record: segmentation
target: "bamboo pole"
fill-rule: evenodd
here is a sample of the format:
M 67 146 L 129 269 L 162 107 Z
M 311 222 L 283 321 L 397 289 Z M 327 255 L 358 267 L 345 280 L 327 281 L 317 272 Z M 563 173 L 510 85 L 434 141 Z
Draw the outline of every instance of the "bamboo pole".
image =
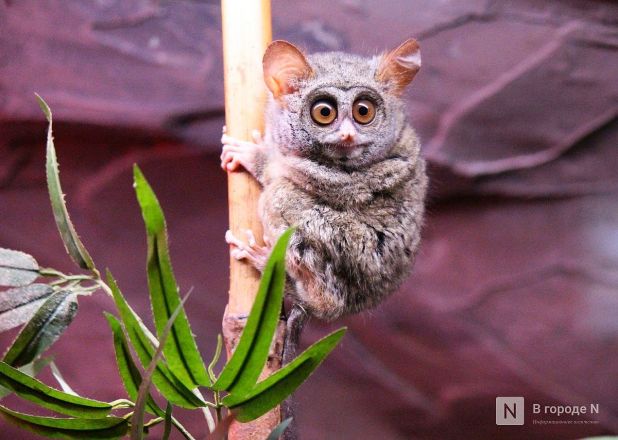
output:
M 222 19 L 225 102 L 227 134 L 238 139 L 251 140 L 251 133 L 255 128 L 263 132 L 266 91 L 263 79 L 262 58 L 267 45 L 271 40 L 271 19 L 270 0 L 222 0 Z M 259 273 L 243 261 L 238 261 L 230 257 L 230 285 L 228 305 L 223 321 L 223 333 L 225 338 L 228 360 L 244 326 L 245 319 L 251 308 L 259 283 Z M 238 237 L 245 237 L 244 230 L 251 229 L 259 242 L 263 235 L 261 223 L 257 215 L 257 206 L 261 187 L 248 173 L 244 172 L 228 172 L 229 229 Z M 229 432 L 229 440 L 264 439 L 280 421 L 280 408 L 275 409 L 253 422 L 245 424 L 233 423 Z M 281 367 L 281 355 L 285 327 L 280 325 L 274 346 L 275 353 L 270 358 L 262 377 L 266 376 Z
M 223 49 L 225 102 L 227 135 L 240 139 L 251 140 L 251 132 L 255 129 L 262 131 L 264 126 L 263 116 L 266 98 L 266 90 L 263 79 L 262 66 L 263 54 L 271 38 L 270 0 L 222 0 Z M 246 172 L 228 172 L 228 196 L 230 229 L 240 238 L 245 237 L 244 230 L 249 229 L 253 230 L 256 239 L 260 240 L 263 234 L 261 224 L 257 214 L 257 203 L 260 193 L 260 185 Z M 230 285 L 228 309 L 229 313 L 244 312 L 250 310 L 258 286 L 259 276 L 256 270 L 243 262 L 230 258 Z

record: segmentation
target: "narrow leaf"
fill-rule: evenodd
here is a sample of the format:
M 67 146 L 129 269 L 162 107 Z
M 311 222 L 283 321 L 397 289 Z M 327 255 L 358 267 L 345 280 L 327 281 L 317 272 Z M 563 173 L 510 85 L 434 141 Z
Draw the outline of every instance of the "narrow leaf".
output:
M 158 346 L 146 370 L 139 388 L 133 416 L 132 417 L 131 438 L 134 440 L 142 440 L 144 428 L 144 418 L 147 402 L 150 397 L 149 391 L 153 375 L 157 365 L 163 356 L 163 350 L 166 341 L 169 335 L 173 325 L 183 307 L 185 302 L 189 295 L 187 295 L 175 309 L 161 334 Z
M 134 362 L 129 350 L 129 346 L 119 320 L 109 313 L 104 313 L 112 329 L 117 363 L 124 386 L 131 400 L 135 401 L 137 396 L 142 377 L 140 372 Z M 147 410 L 152 414 L 165 418 L 167 424 L 167 420 L 168 410 L 164 413 L 158 406 L 152 397 L 150 396 L 147 403 Z M 179 421 L 171 416 L 171 422 L 187 440 L 193 440 L 193 438 Z M 168 409 L 172 404 L 168 401 Z
M 117 307 L 132 345 L 142 365 L 149 365 L 155 350 L 149 336 L 146 328 L 137 315 L 130 307 L 120 292 L 117 285 L 108 271 L 108 284 L 110 287 Z M 195 408 L 207 405 L 200 399 L 177 378 L 164 363 L 159 362 L 153 374 L 153 382 L 161 394 L 168 400 L 174 404 L 186 408 Z
M 39 276 L 38 272 L 39 268 L 38 264 L 35 259 L 31 255 L 18 251 L 2 248 L 0 248 L 0 286 L 24 286 L 30 284 Z
M 278 440 L 279 438 L 287 428 L 292 421 L 292 417 L 289 417 L 277 425 L 269 435 L 266 440 Z
M 35 377 L 40 371 L 52 361 L 52 359 L 48 357 L 49 358 L 41 358 L 34 361 L 23 366 L 19 367 L 19 371 L 31 377 Z M 10 389 L 0 386 L 0 399 L 12 393 Z
M 106 417 L 110 412 L 112 408 L 111 404 L 66 393 L 52 388 L 3 362 L 0 362 L 0 385 L 13 390 L 17 395 L 26 400 L 33 402 L 42 407 L 59 413 L 77 417 L 92 418 L 97 418 Z
M 149 289 L 152 307 L 157 334 L 160 336 L 173 311 L 180 303 L 178 288 L 170 260 L 168 247 L 166 225 L 162 209 L 152 189 L 137 166 L 134 166 L 134 185 L 146 227 L 147 233 L 148 249 L 147 268 Z M 194 338 L 185 312 L 183 307 L 172 328 L 170 336 L 164 348 L 164 353 L 170 369 L 187 387 L 192 388 L 198 385 L 210 386 L 211 382 Z
M 121 325 L 117 318 L 110 314 L 105 312 L 105 316 L 112 330 L 114 342 L 116 361 L 123 384 L 128 395 L 132 401 L 136 401 L 139 388 L 142 381 L 141 373 L 135 364 L 131 355 L 127 340 L 122 330 Z M 151 396 L 148 401 L 147 408 L 152 414 L 163 417 L 164 413 L 157 405 Z
M 248 393 L 243 395 L 237 394 L 230 394 L 223 399 L 224 405 L 233 410 L 236 417 L 240 422 L 251 421 L 264 414 L 276 406 L 296 390 L 309 376 L 335 347 L 345 332 L 346 328 L 341 328 L 315 343 L 290 363 L 258 384 Z
M 9 289 L 0 293 L 0 332 L 16 327 L 28 321 L 37 310 L 54 291 L 49 285 L 36 283 L 26 286 Z
M 71 323 L 77 312 L 78 305 L 75 296 L 72 292 L 63 290 L 53 293 L 40 307 L 29 322 L 24 326 L 11 347 L 5 355 L 3 361 L 16 367 L 29 363 L 52 345 Z
M 52 129 L 52 116 L 50 108 L 42 98 L 37 93 L 36 97 L 41 108 L 45 115 L 48 122 L 46 167 L 47 183 L 49 194 L 55 221 L 59 231 L 66 250 L 71 257 L 81 268 L 94 270 L 94 264 L 92 259 L 80 240 L 70 219 L 66 206 L 60 182 L 58 164 L 53 140 Z
M 76 439 L 116 439 L 125 435 L 128 430 L 128 422 L 125 418 L 109 417 L 95 419 L 73 418 L 62 418 L 35 416 L 21 413 L 14 411 L 0 405 L 0 414 L 9 422 L 40 435 L 50 438 L 73 440 Z
M 251 311 L 240 339 L 231 359 L 227 363 L 213 387 L 216 391 L 227 390 L 233 393 L 243 394 L 255 385 L 267 359 L 270 347 L 280 316 L 286 277 L 285 272 L 285 254 L 289 240 L 295 229 L 290 228 L 278 239 L 266 264 Z

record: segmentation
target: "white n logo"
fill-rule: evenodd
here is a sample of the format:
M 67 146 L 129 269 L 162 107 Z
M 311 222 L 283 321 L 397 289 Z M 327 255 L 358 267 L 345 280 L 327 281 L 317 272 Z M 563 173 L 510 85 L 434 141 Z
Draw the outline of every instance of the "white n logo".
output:
M 524 397 L 496 397 L 496 425 L 524 425 Z

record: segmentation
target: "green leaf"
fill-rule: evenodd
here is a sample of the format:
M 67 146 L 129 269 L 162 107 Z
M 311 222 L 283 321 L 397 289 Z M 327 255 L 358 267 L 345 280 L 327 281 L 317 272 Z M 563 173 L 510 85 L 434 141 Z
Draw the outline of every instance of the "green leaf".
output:
M 139 388 L 132 419 L 131 436 L 132 440 L 142 440 L 144 429 L 144 416 L 148 400 L 150 397 L 149 391 L 155 369 L 157 365 L 163 356 L 163 350 L 166 341 L 169 335 L 173 325 L 183 307 L 188 295 L 187 295 L 175 309 L 162 332 L 159 340 L 159 344 L 146 370 Z
M 18 251 L 2 248 L 0 248 L 0 286 L 24 286 L 33 282 L 39 275 L 38 271 L 39 267 L 37 262 L 31 255 Z
M 9 422 L 40 435 L 50 438 L 73 440 L 78 439 L 116 439 L 125 435 L 128 430 L 128 422 L 125 418 L 109 417 L 95 419 L 73 418 L 60 418 L 36 416 L 21 413 L 14 411 L 0 405 L 0 414 Z
M 94 270 L 94 264 L 92 259 L 80 240 L 70 219 L 66 206 L 60 182 L 58 164 L 53 140 L 52 129 L 52 116 L 50 108 L 42 98 L 37 93 L 36 97 L 41 108 L 45 115 L 48 123 L 46 169 L 47 179 L 47 184 L 51 203 L 55 221 L 59 231 L 66 250 L 71 257 L 81 268 Z
M 109 272 L 107 275 L 108 284 L 112 292 L 113 297 L 130 340 L 135 351 L 141 362 L 142 366 L 150 364 L 155 351 L 152 341 L 152 336 L 145 326 L 134 311 L 130 307 L 120 292 L 115 281 Z M 159 362 L 153 374 L 153 382 L 159 391 L 166 399 L 174 404 L 182 407 L 191 409 L 206 406 L 206 404 L 181 382 L 170 370 L 163 362 Z
M 278 440 L 279 438 L 287 428 L 292 421 L 292 417 L 289 417 L 277 425 L 269 435 L 266 440 Z
M 77 417 L 92 418 L 97 418 L 106 417 L 112 409 L 112 405 L 108 403 L 81 397 L 66 393 L 52 388 L 3 362 L 0 362 L 0 385 L 12 390 L 19 396 L 24 399 L 35 403 L 41 407 L 64 414 Z
M 53 292 L 52 288 L 45 284 L 34 283 L 27 286 L 9 289 L 0 293 L 0 332 L 16 327 L 28 321 L 37 310 Z
M 3 361 L 15 367 L 28 364 L 52 345 L 71 323 L 77 312 L 78 305 L 75 295 L 70 291 L 63 290 L 53 293 L 40 307 L 29 322 L 24 326 L 11 347 L 5 355 Z
M 240 422 L 246 422 L 256 419 L 276 406 L 296 390 L 319 365 L 334 348 L 345 333 L 346 328 L 341 328 L 315 343 L 287 365 L 256 385 L 251 391 L 245 394 L 230 394 L 223 399 L 223 404 L 232 410 Z
M 134 402 L 137 398 L 138 391 L 142 380 L 142 376 L 134 362 L 129 350 L 129 346 L 119 320 L 109 313 L 104 313 L 112 329 L 117 363 L 123 383 L 128 394 Z M 160 417 L 165 417 L 167 425 L 167 416 L 170 411 L 163 412 L 157 405 L 153 398 L 149 397 L 147 404 L 147 410 L 151 413 Z M 179 421 L 171 416 L 171 422 L 186 439 L 192 440 L 193 438 Z M 168 409 L 172 406 L 168 401 Z
M 116 361 L 123 384 L 128 395 L 132 401 L 136 401 L 139 388 L 142 381 L 141 373 L 135 364 L 131 355 L 127 340 L 121 327 L 120 321 L 111 314 L 104 312 L 106 318 L 112 330 L 114 342 Z M 154 414 L 163 418 L 164 414 L 151 396 L 147 403 L 147 409 Z
M 257 294 L 245 327 L 232 357 L 225 366 L 213 388 L 218 391 L 227 390 L 233 393 L 243 394 L 252 388 L 258 380 L 267 359 L 270 347 L 280 316 L 286 277 L 285 266 L 285 255 L 288 243 L 295 229 L 291 228 L 282 234 L 275 245 L 264 269 Z
M 31 377 L 35 376 L 46 366 L 52 362 L 52 357 L 46 358 L 41 358 L 34 361 L 23 366 L 19 367 L 19 371 Z M 12 390 L 8 389 L 4 387 L 0 386 L 0 399 L 12 393 Z
M 134 185 L 146 227 L 147 233 L 148 249 L 147 270 L 150 296 L 157 334 L 160 336 L 173 311 L 180 303 L 177 284 L 173 272 L 169 255 L 166 226 L 164 216 L 159 203 L 152 189 L 137 166 L 134 165 Z M 211 382 L 194 338 L 185 312 L 183 307 L 172 328 L 170 336 L 164 348 L 164 354 L 170 369 L 187 387 L 192 388 L 198 385 L 210 386 Z

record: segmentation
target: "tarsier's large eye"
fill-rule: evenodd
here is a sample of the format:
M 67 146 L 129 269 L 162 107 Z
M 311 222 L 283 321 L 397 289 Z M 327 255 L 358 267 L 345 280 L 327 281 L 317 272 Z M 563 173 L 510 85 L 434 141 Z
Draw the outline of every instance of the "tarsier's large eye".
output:
M 327 125 L 331 123 L 336 119 L 337 115 L 337 111 L 335 103 L 329 100 L 322 99 L 317 101 L 312 105 L 311 110 L 311 116 L 313 120 L 317 123 L 321 125 Z
M 365 99 L 360 99 L 355 101 L 353 105 L 353 116 L 355 121 L 361 124 L 367 124 L 374 120 L 375 114 L 375 104 L 369 100 Z

